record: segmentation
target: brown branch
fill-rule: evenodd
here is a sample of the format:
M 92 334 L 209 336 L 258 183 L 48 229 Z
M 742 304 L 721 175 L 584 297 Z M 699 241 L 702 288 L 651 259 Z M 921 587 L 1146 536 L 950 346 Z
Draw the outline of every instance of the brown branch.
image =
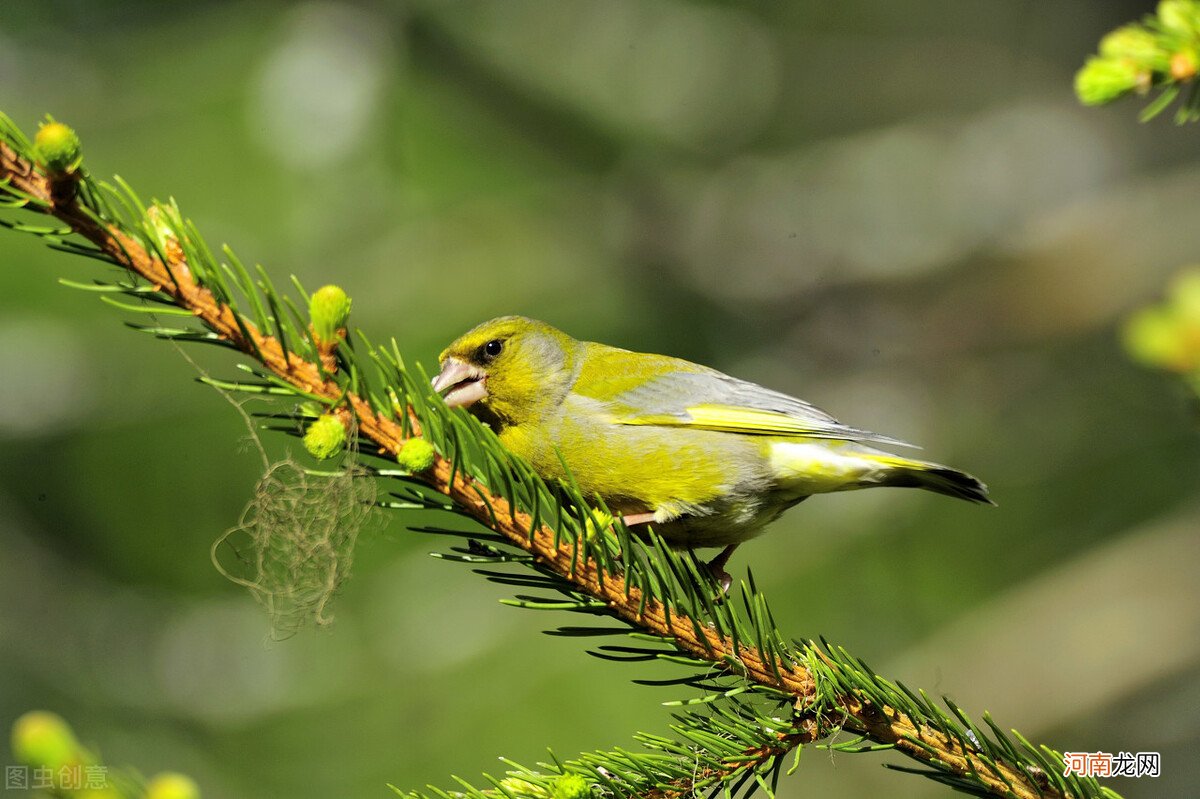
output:
M 714 780 L 725 780 L 762 766 L 774 759 L 790 752 L 798 745 L 810 743 L 820 736 L 815 722 L 805 723 L 803 732 L 790 734 L 780 734 L 776 743 L 759 746 L 746 750 L 744 759 L 730 762 L 723 768 L 708 767 L 697 770 L 690 778 L 675 780 L 662 787 L 651 790 L 642 795 L 643 799 L 691 799 L 698 796 L 698 790 L 713 784 Z
M 166 264 L 137 240 L 113 226 L 98 223 L 78 204 L 73 176 L 48 177 L 0 141 L 0 181 L 8 179 L 13 187 L 45 204 L 30 207 L 55 216 L 122 265 L 189 310 L 211 330 L 303 392 L 345 402 L 357 418 L 358 432 L 375 443 L 381 454 L 397 454 L 405 441 L 404 429 L 394 419 L 377 414 L 365 399 L 347 391 L 322 373 L 320 366 L 283 349 L 273 337 L 263 334 L 248 320 L 237 321 L 231 308 L 218 302 L 211 292 L 194 281 L 178 248 L 169 248 Z M 532 518 L 440 458 L 422 478 L 472 516 L 588 595 L 604 601 L 612 615 L 652 633 L 673 640 L 679 648 L 693 656 L 728 668 L 729 657 L 741 663 L 746 678 L 794 696 L 796 711 L 803 715 L 817 700 L 813 674 L 799 662 L 772 664 L 764 653 L 739 643 L 653 600 L 643 602 L 642 591 L 607 572 L 602 580 L 593 560 L 579 561 L 576 549 L 569 541 L 556 543 L 555 531 L 543 526 L 531 532 Z M 967 751 L 959 741 L 925 725 L 918 725 L 895 708 L 876 706 L 853 695 L 839 696 L 838 718 L 825 719 L 924 762 L 939 762 L 961 777 L 975 774 L 997 796 L 1041 799 L 1064 796 L 1046 784 L 1034 784 L 1025 772 L 999 761 L 994 768 Z M 815 724 L 806 733 L 785 738 L 786 750 L 818 738 L 826 732 Z

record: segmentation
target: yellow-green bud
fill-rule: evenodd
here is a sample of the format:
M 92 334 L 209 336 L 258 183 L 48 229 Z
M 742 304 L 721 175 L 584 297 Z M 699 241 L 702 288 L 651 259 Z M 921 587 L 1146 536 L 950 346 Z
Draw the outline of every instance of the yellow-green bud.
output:
M 1157 7 L 1157 14 L 1164 28 L 1174 33 L 1190 36 L 1194 36 L 1200 33 L 1200 7 L 1195 0 L 1162 0 Z
M 551 794 L 553 799 L 586 799 L 591 796 L 592 786 L 586 779 L 579 775 L 573 774 L 565 774 L 558 777 L 554 783 Z
M 169 772 L 164 772 L 157 775 L 150 780 L 147 786 L 145 799 L 200 799 L 200 788 L 191 778 L 179 773 Z
M 1185 47 L 1172 55 L 1169 62 L 1169 72 L 1172 78 L 1178 81 L 1187 81 L 1195 77 L 1200 67 L 1200 61 L 1196 49 L 1189 47 Z
M 591 508 L 587 520 L 586 534 L 587 540 L 592 541 L 597 537 L 606 534 L 611 528 L 614 521 L 612 515 L 599 508 Z
M 44 711 L 30 711 L 14 721 L 12 732 L 12 751 L 18 761 L 30 767 L 46 767 L 54 770 L 81 762 L 80 747 L 69 725 L 57 714 Z
M 389 387 L 387 390 L 393 413 L 401 415 L 405 412 L 405 408 L 401 403 L 397 395 L 393 389 Z
M 1106 59 L 1129 59 L 1135 66 L 1154 71 L 1165 71 L 1168 61 L 1168 54 L 1160 45 L 1158 37 L 1150 31 L 1138 24 L 1130 24 L 1117 29 L 1104 36 L 1099 42 L 1099 54 Z
M 427 470 L 434 464 L 436 453 L 433 446 L 423 438 L 411 438 L 404 443 L 397 456 L 397 461 L 404 470 L 414 474 Z
M 340 340 L 340 330 L 345 327 L 351 310 L 351 301 L 343 289 L 335 285 L 327 285 L 317 290 L 311 297 L 309 310 L 314 336 L 319 344 L 334 345 Z
M 305 415 L 312 417 L 317 417 L 321 415 L 325 412 L 326 405 L 316 401 L 306 400 L 299 403 L 299 411 Z
M 1179 372 L 1188 372 L 1197 367 L 1197 353 L 1190 352 L 1182 327 L 1178 320 L 1164 308 L 1156 306 L 1140 310 L 1131 317 L 1124 326 L 1123 336 L 1126 347 L 1132 356 L 1147 365 Z
M 1200 330 L 1200 267 L 1193 267 L 1180 273 L 1171 283 L 1169 292 L 1170 300 L 1170 305 L 1176 315 L 1190 326 Z
M 340 453 L 345 445 L 347 436 L 345 427 L 341 420 L 332 414 L 325 414 L 311 423 L 306 431 L 303 439 L 306 450 L 314 457 L 320 460 L 329 459 Z
M 502 780 L 500 784 L 504 790 L 518 797 L 524 797 L 530 799 L 542 799 L 548 796 L 548 791 L 544 788 L 536 784 L 524 779 L 516 777 L 509 777 Z
M 1142 74 L 1138 67 L 1128 60 L 1091 57 L 1078 72 L 1075 79 L 1075 89 L 1080 101 L 1086 105 L 1101 105 L 1116 99 L 1137 87 Z
M 147 207 L 147 217 L 157 238 L 161 242 L 176 238 L 175 228 L 171 224 L 175 215 L 170 207 L 157 203 Z
M 69 173 L 75 171 L 82 161 L 82 149 L 80 139 L 74 130 L 65 124 L 50 120 L 40 126 L 34 141 L 35 152 L 40 162 L 52 173 Z

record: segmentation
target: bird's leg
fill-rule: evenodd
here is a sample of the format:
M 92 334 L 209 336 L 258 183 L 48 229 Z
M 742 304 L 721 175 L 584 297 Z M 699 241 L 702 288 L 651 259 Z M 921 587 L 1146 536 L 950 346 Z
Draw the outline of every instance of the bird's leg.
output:
M 732 583 L 732 576 L 723 568 L 739 544 L 731 544 L 723 549 L 721 553 L 707 564 L 707 568 L 714 580 L 720 585 L 721 593 L 716 601 L 720 601 L 729 590 Z M 648 524 L 656 521 L 656 514 L 652 512 L 622 515 L 623 522 L 630 527 L 637 525 Z
M 706 565 L 712 577 L 718 582 L 721 587 L 722 595 L 727 594 L 731 586 L 732 581 L 732 577 L 725 569 L 726 564 L 738 545 L 736 543 L 727 546 L 714 558 Z

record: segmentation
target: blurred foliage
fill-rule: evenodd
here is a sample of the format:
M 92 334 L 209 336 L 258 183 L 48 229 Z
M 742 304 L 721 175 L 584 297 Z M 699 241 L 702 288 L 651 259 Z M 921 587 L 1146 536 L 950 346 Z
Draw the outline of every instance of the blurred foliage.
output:
M 1099 43 L 1099 54 L 1090 58 L 1076 76 L 1075 87 L 1080 100 L 1087 105 L 1103 105 L 1132 93 L 1146 95 L 1152 88 L 1159 89 L 1159 94 L 1140 114 L 1143 122 L 1164 111 L 1182 92 L 1185 98 L 1174 118 L 1178 124 L 1200 120 L 1200 97 L 1195 79 L 1200 68 L 1200 3 L 1195 0 L 1160 0 L 1155 14 L 1146 16 L 1143 22 L 1128 24 L 1104 36 Z
M 1134 358 L 1150 366 L 1178 374 L 1186 380 L 1194 391 L 1200 396 L 1200 267 L 1193 267 L 1177 275 L 1170 285 L 1167 298 L 1163 303 L 1142 308 L 1128 319 L 1124 328 L 1124 337 L 1127 349 Z
M 0 84 L 6 109 L 27 128 L 49 110 L 69 117 L 88 144 L 88 159 L 158 196 L 176 195 L 212 239 L 314 286 L 334 280 L 355 297 L 355 324 L 403 341 L 407 354 L 428 364 L 457 332 L 501 312 L 541 317 L 579 337 L 691 358 L 813 401 L 848 422 L 925 443 L 929 456 L 967 468 L 989 482 L 1001 507 L 992 514 L 898 491 L 823 497 L 799 507 L 741 553 L 788 631 L 835 636 L 886 674 L 998 711 L 1028 734 L 1077 751 L 1162 751 L 1164 776 L 1115 784 L 1126 798 L 1184 794 L 1200 781 L 1196 705 L 1200 671 L 1195 494 L 1200 452 L 1187 405 L 1121 350 L 1119 320 L 1157 295 L 1177 265 L 1194 261 L 1200 240 L 1192 219 L 1200 172 L 1190 129 L 1133 125 L 1118 109 L 1077 109 L 1070 75 L 1104 33 L 1148 10 L 1148 3 L 688 3 L 673 0 L 433 2 L 152 2 L 6 0 L 0 20 Z M 410 786 L 492 768 L 496 753 L 537 761 L 545 741 L 564 754 L 623 740 L 626 730 L 666 728 L 669 692 L 629 686 L 567 642 L 537 636 L 540 622 L 494 604 L 503 590 L 429 560 L 424 538 L 398 522 L 362 538 L 331 628 L 267 645 L 263 612 L 212 569 L 207 550 L 249 502 L 262 469 L 240 418 L 161 345 L 122 330 L 110 309 L 57 287 L 55 276 L 88 281 L 97 267 L 3 235 L 0 276 L 0 471 L 0 718 L 43 705 L 63 709 L 117 761 L 183 769 L 219 797 L 387 796 L 386 782 Z M 943 797 L 939 787 L 883 774 L 873 760 L 809 757 L 784 795 Z M 226 375 L 230 360 L 199 352 L 203 368 Z M 1017 661 L 1032 680 L 1014 682 L 999 665 Z M 454 522 L 416 513 L 412 526 Z M 413 605 L 417 595 L 444 597 L 435 607 Z

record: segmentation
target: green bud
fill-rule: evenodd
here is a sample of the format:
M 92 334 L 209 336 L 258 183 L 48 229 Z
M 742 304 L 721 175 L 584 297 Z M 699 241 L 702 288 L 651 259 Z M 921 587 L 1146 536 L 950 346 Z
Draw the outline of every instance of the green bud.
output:
M 158 240 L 162 242 L 176 238 L 176 227 L 180 222 L 177 210 L 170 206 L 159 203 L 155 203 L 147 208 L 147 217 Z
M 325 414 L 311 423 L 305 433 L 303 439 L 306 450 L 314 457 L 320 460 L 325 460 L 333 457 L 341 452 L 345 445 L 347 436 L 345 427 L 340 419 L 332 414 Z
M 172 772 L 163 772 L 151 779 L 147 786 L 145 799 L 200 799 L 200 793 L 199 788 L 193 780 L 185 775 Z
M 1178 81 L 1188 81 L 1195 77 L 1200 67 L 1200 54 L 1192 47 L 1184 47 L 1172 55 L 1169 61 L 1168 71 L 1171 77 Z
M 38 160 L 52 173 L 65 174 L 73 172 L 78 168 L 82 160 L 82 149 L 80 139 L 74 130 L 66 125 L 50 119 L 41 125 L 35 137 L 34 148 Z
M 1126 348 L 1134 358 L 1147 365 L 1179 372 L 1188 372 L 1195 367 L 1195 354 L 1190 354 L 1181 326 L 1171 313 L 1161 307 L 1156 306 L 1142 309 L 1129 318 L 1123 329 L 1123 337 Z
M 351 301 L 343 289 L 335 285 L 326 285 L 315 292 L 310 299 L 310 320 L 312 325 L 314 336 L 319 344 L 334 345 L 340 340 L 340 330 L 345 327 L 351 310 Z
M 1086 105 L 1101 105 L 1117 99 L 1138 86 L 1142 73 L 1133 63 L 1127 60 L 1091 57 L 1075 76 L 1075 89 L 1080 101 Z
M 69 725 L 57 714 L 44 711 L 30 711 L 16 720 L 12 729 L 12 749 L 16 760 L 30 767 L 44 767 L 56 770 L 82 761 L 80 748 Z
M 1153 71 L 1165 71 L 1168 65 L 1169 55 L 1160 44 L 1158 37 L 1147 29 L 1137 24 L 1130 24 L 1117 29 L 1104 36 L 1099 42 L 1099 53 L 1103 58 L 1115 60 L 1128 59 L 1135 66 Z
M 1193 267 L 1182 272 L 1172 281 L 1169 292 L 1169 304 L 1177 318 L 1192 328 L 1200 332 L 1200 267 Z
M 415 474 L 426 470 L 433 466 L 436 456 L 436 452 L 431 444 L 423 438 L 412 438 L 406 440 L 397 456 L 397 461 L 404 470 Z
M 599 536 L 605 535 L 612 527 L 614 520 L 612 515 L 599 508 L 592 508 L 587 519 L 586 537 L 588 541 L 594 540 Z
M 317 417 L 322 415 L 325 411 L 326 405 L 322 403 L 310 400 L 306 400 L 299 403 L 299 411 L 305 415 L 312 417 Z
M 1200 33 L 1200 7 L 1195 0 L 1162 0 L 1157 7 L 1157 14 L 1164 28 L 1174 33 L 1186 36 L 1195 36 Z
M 518 797 L 525 797 L 529 799 L 542 799 L 548 796 L 548 791 L 544 788 L 527 780 L 516 777 L 509 777 L 502 780 L 500 784 L 504 790 Z
M 592 786 L 586 779 L 579 775 L 573 774 L 563 774 L 555 780 L 551 793 L 552 799 L 586 799 L 591 796 Z

